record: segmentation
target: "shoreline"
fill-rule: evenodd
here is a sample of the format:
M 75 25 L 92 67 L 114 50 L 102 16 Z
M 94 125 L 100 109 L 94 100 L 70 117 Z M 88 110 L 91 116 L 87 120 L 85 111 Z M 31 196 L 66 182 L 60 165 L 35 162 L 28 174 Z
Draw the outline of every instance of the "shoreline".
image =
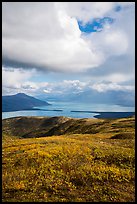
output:
M 99 115 L 95 115 L 94 117 L 99 119 L 103 118 L 101 119 L 105 118 L 103 119 L 107 118 L 105 119 L 109 119 L 113 118 L 111 119 L 116 118 L 114 119 L 119 118 L 123 118 L 135 116 L 135 112 L 100 112 L 100 114 Z
M 92 113 L 99 114 L 92 117 L 99 118 L 117 118 L 130 117 L 135 115 L 135 112 L 108 112 L 110 111 L 106 112 L 100 112 L 102 111 L 98 112 L 100 111 L 72 111 L 70 112 L 75 112 L 88 113 Z
M 12 112 L 23 111 L 38 111 L 36 110 L 41 111 L 64 111 L 60 109 L 56 109 L 50 110 L 46 109 L 32 108 L 28 108 L 28 109 L 14 110 L 6 111 L 2 111 L 2 113 Z

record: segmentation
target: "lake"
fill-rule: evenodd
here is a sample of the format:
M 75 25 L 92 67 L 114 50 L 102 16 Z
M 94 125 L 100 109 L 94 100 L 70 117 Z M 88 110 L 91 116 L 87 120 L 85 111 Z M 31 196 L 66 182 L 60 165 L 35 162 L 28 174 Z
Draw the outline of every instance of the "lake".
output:
M 136 108 L 132 107 L 127 107 L 118 105 L 106 104 L 95 104 L 71 102 L 47 101 L 51 104 L 53 105 L 49 106 L 45 106 L 37 107 L 34 108 L 38 108 L 41 110 L 30 110 L 20 111 L 6 112 L 2 112 L 2 119 L 20 116 L 63 116 L 75 118 L 94 118 L 95 115 L 98 115 L 98 113 L 77 112 L 70 112 L 73 111 L 93 111 L 97 112 L 101 111 L 106 112 L 104 111 L 116 112 L 134 112 Z M 42 110 L 43 109 L 45 110 Z

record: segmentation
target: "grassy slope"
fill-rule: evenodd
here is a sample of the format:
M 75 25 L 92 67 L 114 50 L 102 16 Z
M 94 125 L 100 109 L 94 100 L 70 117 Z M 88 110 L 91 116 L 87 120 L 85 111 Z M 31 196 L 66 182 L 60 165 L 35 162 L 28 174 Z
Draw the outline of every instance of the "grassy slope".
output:
M 62 201 L 66 202 L 79 201 L 79 202 L 86 201 L 96 202 L 111 201 L 129 202 L 135 200 L 134 173 L 135 168 L 134 151 L 134 118 L 124 118 L 126 119 L 104 120 L 94 120 L 94 122 L 88 119 L 86 121 L 86 126 L 84 125 L 80 126 L 79 120 L 75 120 L 68 131 L 64 135 L 48 137 L 22 139 L 14 136 L 8 135 L 4 128 L 3 139 L 3 148 L 2 169 L 3 201 L 36 201 L 55 202 Z M 92 124 L 97 131 L 89 134 L 74 134 L 79 127 L 81 131 L 85 132 L 85 128 L 91 130 L 90 127 Z
M 55 135 L 72 134 L 93 134 L 103 132 L 108 132 L 110 131 L 115 132 L 124 131 L 125 133 L 125 125 L 128 129 L 128 131 L 135 126 L 134 122 L 134 118 L 130 118 L 130 122 L 129 124 L 129 119 L 124 118 L 124 122 L 123 124 L 123 120 L 113 120 L 107 119 L 109 120 L 99 119 L 76 119 L 64 117 L 19 117 L 15 118 L 5 119 L 2 121 L 3 129 L 3 133 L 4 133 L 24 138 L 33 137 L 42 137 Z

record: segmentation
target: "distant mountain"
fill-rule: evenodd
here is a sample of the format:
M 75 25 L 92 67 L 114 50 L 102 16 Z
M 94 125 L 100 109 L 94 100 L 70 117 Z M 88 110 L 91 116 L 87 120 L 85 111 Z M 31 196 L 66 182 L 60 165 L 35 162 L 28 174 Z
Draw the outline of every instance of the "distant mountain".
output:
M 65 101 L 70 102 L 68 101 L 87 103 L 106 104 L 111 104 L 125 106 L 130 107 L 134 107 L 135 105 L 135 94 L 133 91 L 111 90 L 104 92 L 99 92 L 95 90 L 89 89 L 76 93 L 73 93 L 73 91 L 70 95 L 70 91 L 68 94 L 67 92 L 62 94 L 50 94 L 43 96 L 45 95 L 38 95 L 37 97 L 41 99 L 42 100 L 57 101 L 55 102 L 61 101 Z
M 76 94 L 75 95 L 73 98 L 74 101 L 79 101 L 83 102 L 92 103 L 101 104 L 99 103 L 106 104 L 110 104 L 126 106 L 133 107 L 135 106 L 135 99 L 134 92 L 126 91 L 127 92 L 120 90 L 110 90 L 106 92 L 99 92 L 95 90 L 89 90 Z
M 52 105 L 50 104 L 45 101 L 40 100 L 35 98 L 31 96 L 29 96 L 23 93 L 19 93 L 15 95 L 3 96 L 2 97 L 2 112 L 17 111 L 22 110 L 26 110 L 33 109 L 33 107 L 40 106 Z

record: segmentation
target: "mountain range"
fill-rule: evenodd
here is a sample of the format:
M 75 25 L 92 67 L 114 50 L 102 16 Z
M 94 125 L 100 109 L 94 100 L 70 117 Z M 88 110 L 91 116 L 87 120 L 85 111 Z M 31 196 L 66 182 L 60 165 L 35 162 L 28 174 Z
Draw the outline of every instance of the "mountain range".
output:
M 134 92 L 129 92 L 131 91 L 126 92 L 121 90 L 112 90 L 105 92 L 98 92 L 95 90 L 93 90 L 89 89 L 91 90 L 86 90 L 79 92 L 74 92 L 72 91 L 70 95 L 70 92 L 53 94 L 38 95 L 36 96 L 42 100 L 57 101 L 55 102 L 61 101 L 65 101 L 70 102 L 68 101 L 87 103 L 106 104 L 123 105 L 121 106 L 134 107 L 135 105 L 135 97 Z
M 23 93 L 19 93 L 15 95 L 2 96 L 2 112 L 16 111 L 25 110 L 30 110 L 35 108 L 33 107 L 42 106 L 52 105 L 46 102 L 47 101 L 40 100 L 31 96 L 29 96 Z

